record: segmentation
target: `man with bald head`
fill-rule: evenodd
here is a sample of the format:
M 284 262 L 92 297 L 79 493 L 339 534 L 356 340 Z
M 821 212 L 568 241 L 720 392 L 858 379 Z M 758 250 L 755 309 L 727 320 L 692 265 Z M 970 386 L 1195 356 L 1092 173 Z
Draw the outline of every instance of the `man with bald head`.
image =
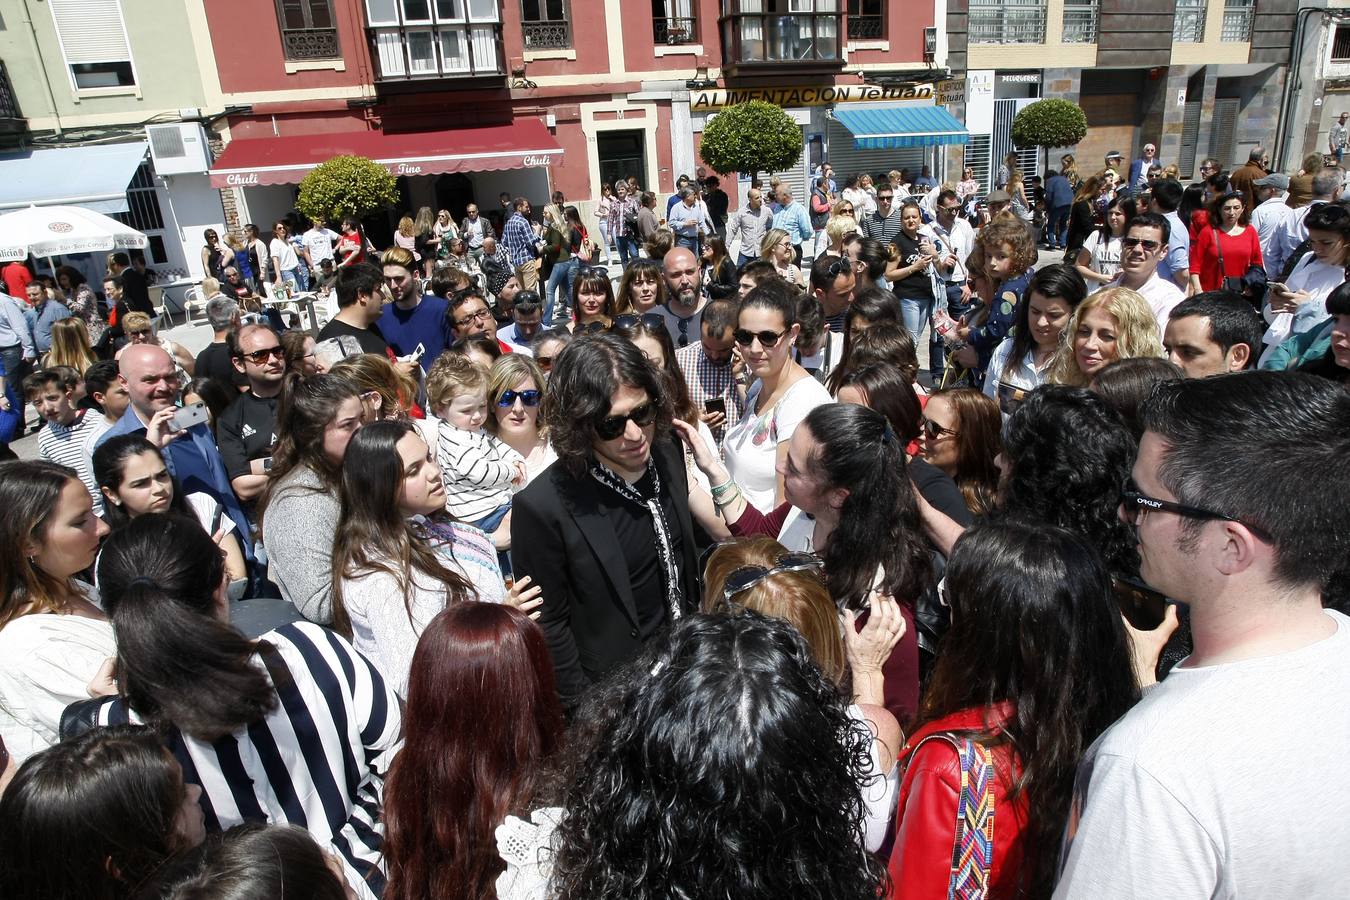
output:
M 251 560 L 252 548 L 248 521 L 233 492 L 221 457 L 207 423 L 200 423 L 183 430 L 175 430 L 171 422 L 179 409 L 177 402 L 182 388 L 173 359 L 159 346 L 151 343 L 126 346 L 119 359 L 119 381 L 127 390 L 130 402 L 122 418 L 99 438 L 95 447 L 118 435 L 142 434 L 159 449 L 184 496 L 202 492 L 218 501 L 224 514 L 239 529 L 240 543 Z
M 662 316 L 676 348 L 682 348 L 700 340 L 701 313 L 705 300 L 701 278 L 701 267 L 698 259 L 692 251 L 684 247 L 676 247 L 667 252 L 663 260 L 663 274 L 667 289 L 667 302 L 652 310 Z

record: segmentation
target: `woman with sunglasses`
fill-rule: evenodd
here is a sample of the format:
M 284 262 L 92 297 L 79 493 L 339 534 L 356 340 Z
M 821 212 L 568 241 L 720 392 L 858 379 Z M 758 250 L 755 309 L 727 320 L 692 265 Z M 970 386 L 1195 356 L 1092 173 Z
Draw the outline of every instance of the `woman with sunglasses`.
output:
M 749 503 L 761 511 L 772 510 L 784 501 L 782 470 L 793 433 L 806 414 L 816 407 L 832 401 L 828 391 L 792 358 L 800 329 L 797 319 L 797 291 L 786 282 L 770 280 L 753 289 L 741 302 L 733 337 L 753 381 L 746 395 L 745 411 L 740 420 L 727 428 L 723 443 L 727 468 Z
M 840 614 L 826 587 L 820 559 L 813 554 L 789 551 L 773 539 L 761 537 L 717 545 L 709 556 L 704 573 L 705 589 L 702 611 L 709 614 L 737 615 L 746 609 L 789 622 L 802 634 L 819 668 L 842 694 L 847 684 L 852 691 L 848 713 L 853 720 L 866 726 L 873 737 L 868 766 L 860 779 L 865 807 L 865 846 L 871 853 L 879 849 L 887 836 L 898 781 L 894 761 L 903 737 L 898 721 L 882 704 L 883 665 L 904 631 L 904 622 L 897 604 L 888 598 L 873 594 L 867 624 L 860 632 L 852 626 L 852 611 Z
M 979 516 L 992 510 L 996 499 L 999 475 L 995 461 L 1001 449 L 1000 431 L 1002 422 L 997 401 L 972 388 L 956 388 L 939 391 L 930 396 L 923 412 L 921 444 L 924 459 L 955 480 L 971 513 Z
M 772 262 L 780 277 L 797 288 L 804 288 L 806 283 L 803 273 L 795 263 L 795 252 L 791 237 L 786 230 L 771 227 L 765 234 L 760 245 L 760 258 Z
M 615 315 L 629 313 L 642 315 L 666 303 L 666 288 L 662 271 L 662 261 L 655 259 L 635 259 L 626 264 L 615 301 Z
M 598 267 L 592 268 L 588 267 L 577 270 L 571 293 L 573 317 L 567 328 L 578 335 L 602 331 L 608 328 L 615 314 L 615 301 L 612 284 L 606 269 Z
M 526 467 L 526 485 L 556 459 L 545 430 L 539 423 L 539 410 L 547 380 L 534 360 L 522 353 L 505 354 L 493 362 L 489 373 L 488 396 L 490 414 L 484 424 L 485 430 L 500 439 L 524 458 Z
M 974 864 L 987 879 L 987 898 L 1047 897 L 1053 889 L 1079 761 L 1095 739 L 1139 699 L 1131 670 L 1131 648 L 1111 591 L 1111 581 L 1091 547 L 1070 531 L 1028 521 L 978 525 L 957 541 L 945 578 L 945 596 L 951 608 L 951 625 L 924 695 L 918 726 L 901 751 L 902 774 L 895 817 L 896 839 L 888 865 L 900 897 L 946 897 L 953 878 L 953 858 L 970 845 L 957 837 L 966 798 L 985 808 L 994 823 L 987 859 Z M 982 790 L 976 777 L 983 771 L 988 779 Z
M 786 500 L 766 514 L 753 507 L 716 454 L 687 423 L 676 421 L 675 427 L 711 483 L 713 499 L 733 536 L 771 535 L 790 550 L 815 552 L 822 558 L 829 592 L 840 608 L 864 611 L 874 590 L 899 602 L 906 623 L 903 637 L 886 664 L 885 707 L 903 722 L 918 709 L 919 661 L 914 612 L 918 599 L 931 586 L 931 552 L 918 532 L 919 515 L 901 441 L 882 414 L 859 405 L 830 403 L 814 408 L 793 433 L 782 467 Z
M 539 331 L 531 343 L 531 348 L 532 357 L 542 373 L 546 384 L 550 376 L 552 368 L 558 357 L 574 338 L 572 332 L 563 326 L 551 329 Z

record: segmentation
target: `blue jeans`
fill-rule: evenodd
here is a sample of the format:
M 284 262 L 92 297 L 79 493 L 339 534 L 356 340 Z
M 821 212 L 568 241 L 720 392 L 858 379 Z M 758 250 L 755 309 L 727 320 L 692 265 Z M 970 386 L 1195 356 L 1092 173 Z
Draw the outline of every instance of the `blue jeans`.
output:
M 574 277 L 577 260 L 571 259 L 564 262 L 554 264 L 546 285 L 544 299 L 544 314 L 542 320 L 546 327 L 552 327 L 555 307 L 566 307 L 570 299 L 570 287 Z M 568 292 L 561 304 L 555 304 L 555 292 L 559 286 L 563 286 Z
M 747 255 L 740 252 L 738 262 L 738 268 L 743 267 L 749 262 L 753 261 L 759 258 L 758 255 Z
M 1047 243 L 1053 248 L 1060 249 L 1065 247 L 1067 242 L 1067 230 L 1071 207 L 1067 205 L 1055 207 L 1049 210 L 1046 228 Z
M 700 245 L 697 236 L 676 235 L 675 240 L 675 246 L 687 248 L 693 252 L 697 260 L 700 256 Z
M 300 276 L 301 268 L 295 268 L 293 269 L 285 269 L 281 270 L 281 280 L 290 284 L 293 290 L 301 290 L 300 283 L 301 285 Z
M 638 259 L 640 249 L 638 241 L 635 237 L 625 235 L 617 238 L 618 246 L 622 265 L 627 266 L 631 259 Z
M 917 349 L 923 332 L 928 323 L 935 306 L 934 298 L 915 298 L 901 297 L 901 308 L 903 324 L 910 335 Z
M 959 321 L 961 317 L 969 314 L 976 304 L 961 302 L 961 284 L 947 284 L 945 299 L 937 304 L 934 309 L 946 309 L 953 320 Z M 930 351 L 930 371 L 935 384 L 940 380 L 946 364 L 946 355 L 945 346 L 937 334 L 933 332 L 931 336 Z

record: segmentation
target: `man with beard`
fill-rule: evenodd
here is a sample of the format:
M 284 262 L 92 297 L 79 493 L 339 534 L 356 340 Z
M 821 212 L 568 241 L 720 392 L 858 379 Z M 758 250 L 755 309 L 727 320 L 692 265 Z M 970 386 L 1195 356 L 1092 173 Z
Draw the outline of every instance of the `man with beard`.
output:
M 676 247 L 668 252 L 663 259 L 663 274 L 667 289 L 667 302 L 656 307 L 653 311 L 663 316 L 666 326 L 677 349 L 685 347 L 700 339 L 700 318 L 705 299 L 702 289 L 702 274 L 698 259 L 692 251 L 684 247 Z

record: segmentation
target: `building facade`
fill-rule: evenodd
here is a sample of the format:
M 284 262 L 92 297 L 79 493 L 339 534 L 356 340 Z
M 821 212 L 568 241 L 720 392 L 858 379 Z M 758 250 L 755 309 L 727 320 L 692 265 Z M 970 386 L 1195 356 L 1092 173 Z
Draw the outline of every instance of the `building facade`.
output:
M 1281 140 L 1280 162 L 1289 170 L 1296 169 L 1306 154 L 1330 152 L 1329 133 L 1341 113 L 1350 113 L 1350 0 L 1322 0 L 1313 3 L 1303 2 L 1293 25 L 1293 57 L 1290 64 L 1292 74 L 1286 87 L 1286 107 L 1279 124 Z

